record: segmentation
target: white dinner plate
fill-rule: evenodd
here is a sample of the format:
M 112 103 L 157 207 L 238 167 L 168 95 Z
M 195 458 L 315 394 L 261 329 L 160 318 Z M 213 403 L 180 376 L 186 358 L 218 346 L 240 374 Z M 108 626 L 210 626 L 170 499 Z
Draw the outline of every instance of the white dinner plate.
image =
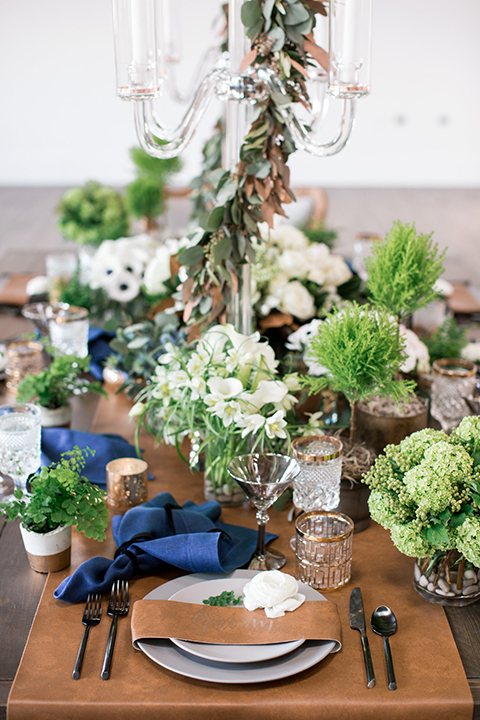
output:
M 219 662 L 238 663 L 260 662 L 278 657 L 294 650 L 305 641 L 301 639 L 291 642 L 275 643 L 260 645 L 216 645 L 182 640 L 175 638 L 170 638 L 173 643 L 187 652 L 202 658 Z M 181 602 L 203 605 L 203 599 L 218 595 L 225 590 L 233 590 L 236 596 L 241 596 L 244 585 L 248 581 L 244 578 L 223 578 L 197 583 L 174 593 L 169 599 Z M 301 592 L 306 595 L 305 588 L 301 588 Z
M 295 650 L 285 655 L 260 662 L 240 663 L 236 662 L 232 663 L 218 662 L 198 657 L 181 649 L 168 640 L 137 641 L 138 647 L 153 661 L 162 667 L 186 677 L 222 684 L 245 684 L 265 682 L 282 679 L 306 670 L 324 659 L 335 647 L 335 641 L 307 641 Z M 225 580 L 240 578 L 249 581 L 257 572 L 250 570 L 237 570 L 228 575 L 195 574 L 183 576 L 160 586 L 148 594 L 144 599 L 167 599 L 180 590 L 208 580 L 219 579 Z M 305 586 L 305 594 L 308 600 L 326 600 L 317 591 Z

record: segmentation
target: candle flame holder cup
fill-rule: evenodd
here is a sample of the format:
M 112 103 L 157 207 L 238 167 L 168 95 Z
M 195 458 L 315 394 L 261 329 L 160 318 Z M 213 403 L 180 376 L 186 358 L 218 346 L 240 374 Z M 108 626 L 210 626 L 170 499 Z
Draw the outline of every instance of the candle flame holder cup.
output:
M 106 467 L 107 491 L 107 506 L 113 514 L 123 514 L 132 507 L 139 505 L 147 501 L 148 497 L 148 466 L 146 462 L 137 458 L 126 457 L 128 458 L 120 458 L 110 461 Z
M 295 536 L 296 578 L 302 582 L 320 591 L 329 591 L 338 589 L 348 584 L 351 576 L 352 543 L 354 528 L 354 522 L 348 517 L 340 513 L 323 511 L 311 511 L 298 516 L 295 525 L 296 532 Z
M 7 363 L 5 371 L 6 377 L 6 386 L 8 390 L 13 396 L 17 396 L 18 386 L 27 374 L 36 374 L 44 368 L 44 361 L 43 348 L 42 344 L 36 341 L 15 341 L 8 344 L 6 350 L 6 357 Z

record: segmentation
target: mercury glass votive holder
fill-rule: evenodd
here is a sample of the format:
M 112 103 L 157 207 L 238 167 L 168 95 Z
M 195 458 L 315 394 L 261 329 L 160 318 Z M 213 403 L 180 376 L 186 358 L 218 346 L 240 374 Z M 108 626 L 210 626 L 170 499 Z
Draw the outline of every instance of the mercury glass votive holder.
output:
M 5 370 L 6 378 L 6 386 L 8 390 L 13 396 L 17 396 L 18 386 L 27 374 L 35 374 L 41 371 L 44 367 L 44 362 L 43 347 L 41 343 L 36 341 L 15 341 L 8 344 L 5 351 L 6 361 L 6 366 Z
M 107 494 L 107 507 L 111 510 L 112 514 L 123 514 L 132 507 L 139 505 L 147 501 L 148 497 L 148 466 L 146 462 L 137 458 L 128 457 L 112 460 L 106 466 Z
M 294 481 L 293 488 L 293 501 L 295 506 L 303 511 L 322 510 L 330 511 L 337 507 L 340 501 L 340 488 L 343 445 L 337 437 L 319 435 L 296 438 L 292 443 L 292 454 L 299 464 L 300 468 L 300 473 Z
M 348 517 L 340 513 L 321 511 L 312 511 L 300 515 L 297 519 L 295 525 L 296 578 L 302 582 L 320 591 L 336 590 L 348 584 L 351 576 L 352 544 L 354 528 L 354 522 Z
M 434 361 L 432 366 L 433 376 L 431 395 L 431 414 L 440 424 L 443 430 L 448 433 L 459 424 L 462 418 L 470 414 L 470 409 L 464 398 L 472 396 L 475 389 L 477 368 L 475 363 L 463 359 L 453 358 L 454 359 L 445 358 Z

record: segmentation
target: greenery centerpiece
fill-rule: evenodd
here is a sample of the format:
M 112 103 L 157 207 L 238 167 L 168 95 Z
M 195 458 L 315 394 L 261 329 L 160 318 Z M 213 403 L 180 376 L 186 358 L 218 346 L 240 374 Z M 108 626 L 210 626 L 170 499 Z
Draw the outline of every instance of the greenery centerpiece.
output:
M 409 397 L 415 385 L 411 380 L 395 380 L 396 373 L 404 360 L 404 341 L 391 317 L 384 311 L 374 309 L 367 305 L 361 306 L 354 302 L 348 302 L 342 309 L 334 308 L 324 321 L 320 323 L 310 342 L 309 358 L 324 369 L 324 374 L 316 378 L 305 374 L 301 379 L 302 385 L 308 388 L 310 393 L 318 393 L 330 386 L 335 392 L 343 393 L 349 402 L 351 411 L 349 445 L 344 458 L 345 467 L 343 473 L 353 480 L 358 480 L 361 473 L 368 469 L 371 463 L 371 456 L 357 443 L 357 415 L 359 403 L 377 395 L 389 397 L 396 402 Z
M 100 541 L 104 540 L 109 518 L 106 502 L 106 493 L 96 485 L 89 482 L 82 474 L 88 455 L 95 455 L 89 448 L 82 450 L 75 445 L 72 450 L 62 454 L 59 461 L 47 467 L 42 467 L 40 471 L 29 478 L 30 493 L 16 488 L 13 499 L 0 504 L 0 513 L 5 515 L 7 521 L 20 520 L 20 530 L 31 568 L 38 572 L 44 573 L 62 570 L 70 563 L 70 554 L 72 526 L 90 538 Z
M 393 543 L 404 554 L 418 559 L 415 574 L 415 588 L 429 601 L 445 604 L 465 605 L 480 598 L 480 579 L 477 570 L 480 566 L 480 416 L 468 416 L 448 435 L 442 431 L 427 429 L 412 434 L 397 445 L 388 445 L 363 480 L 371 489 L 369 505 L 372 518 L 390 531 Z
M 128 234 L 129 224 L 128 213 L 123 196 L 116 191 L 93 181 L 89 181 L 82 187 L 71 188 L 63 196 L 56 210 L 59 217 L 58 229 L 65 238 L 72 240 L 79 245 L 91 245 L 98 246 L 106 239 L 116 239 Z
M 248 336 L 238 333 L 231 324 L 212 326 L 197 342 L 184 347 L 167 346 L 167 352 L 160 356 L 149 385 L 140 392 L 130 414 L 138 417 L 138 430 L 144 425 L 159 441 L 176 446 L 182 458 L 181 443 L 186 436 L 198 441 L 198 453 L 205 452 L 205 469 L 206 495 L 227 504 L 244 500 L 243 494 L 233 497 L 236 486 L 227 473 L 227 466 L 232 458 L 243 453 L 258 450 L 278 451 L 289 446 L 290 431 L 297 428 L 293 423 L 293 409 L 296 399 L 293 394 L 300 388 L 296 373 L 279 378 L 273 350 L 266 342 L 261 342 L 258 333 Z M 190 455 L 190 465 L 194 468 L 198 458 Z
M 73 395 L 82 395 L 91 391 L 107 396 L 99 381 L 92 381 L 88 378 L 81 376 L 89 371 L 91 356 L 82 358 L 72 355 L 66 355 L 57 351 L 53 348 L 48 348 L 53 355 L 49 367 L 35 374 L 27 374 L 19 384 L 17 399 L 20 403 L 30 402 L 33 398 L 37 404 L 45 408 L 54 409 L 61 407 L 66 404 Z

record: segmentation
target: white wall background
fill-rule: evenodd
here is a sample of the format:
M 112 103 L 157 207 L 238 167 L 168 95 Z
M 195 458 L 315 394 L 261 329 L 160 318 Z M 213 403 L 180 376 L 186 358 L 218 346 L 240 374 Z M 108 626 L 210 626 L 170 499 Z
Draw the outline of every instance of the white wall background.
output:
M 291 163 L 293 185 L 308 184 L 336 187 L 480 187 L 480 41 L 480 0 L 374 0 L 374 33 L 372 67 L 373 95 L 359 103 L 357 124 L 350 145 L 337 156 L 321 160 L 297 152 Z M 136 143 L 131 106 L 116 99 L 110 0 L 0 0 L 0 185 L 72 185 L 95 179 L 106 184 L 121 185 L 134 177 L 127 150 Z M 184 6 L 185 56 L 183 67 L 188 74 L 197 64 L 220 0 L 175 0 Z M 199 169 L 201 148 L 220 110 L 216 106 L 203 121 L 198 138 L 184 156 L 184 168 L 176 182 L 185 184 Z M 177 111 L 167 102 L 163 109 L 170 117 Z

